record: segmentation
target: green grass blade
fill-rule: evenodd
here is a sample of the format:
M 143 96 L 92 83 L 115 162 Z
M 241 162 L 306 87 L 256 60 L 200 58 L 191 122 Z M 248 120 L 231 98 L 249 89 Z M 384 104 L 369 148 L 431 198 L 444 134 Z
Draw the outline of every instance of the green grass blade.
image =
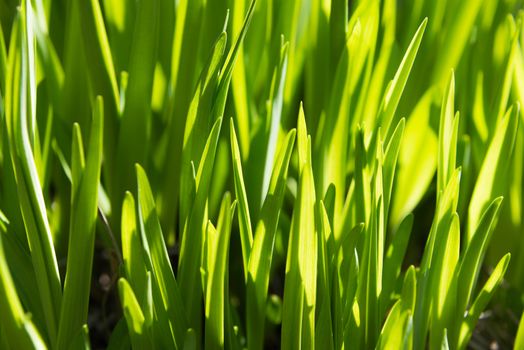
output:
M 523 318 L 521 314 L 521 318 L 519 324 L 519 325 L 515 339 L 514 349 L 519 349 L 524 347 L 524 316 Z
M 264 202 L 256 229 L 253 245 L 249 259 L 249 265 L 247 285 L 247 336 L 250 347 L 261 349 L 263 344 L 264 327 L 264 323 L 266 312 L 266 304 L 276 233 L 285 190 L 289 164 L 294 145 L 296 130 L 291 130 L 286 137 L 277 158 L 273 171 L 268 193 Z
M 74 337 L 87 321 L 90 291 L 96 221 L 97 217 L 98 190 L 100 178 L 103 143 L 103 129 L 104 117 L 102 97 L 98 97 L 95 105 L 85 168 L 81 170 L 81 151 L 77 153 L 73 152 L 72 181 L 73 185 L 69 243 L 67 266 L 59 327 L 57 347 L 62 350 L 69 347 Z M 80 134 L 78 130 L 73 144 L 81 142 Z M 81 150 L 82 146 L 76 145 L 73 149 Z M 79 252 L 78 247 L 83 247 Z
M 23 219 L 29 245 L 40 297 L 46 322 L 48 336 L 52 343 L 56 342 L 57 329 L 61 298 L 61 287 L 60 280 L 50 227 L 47 217 L 46 208 L 31 145 L 29 125 L 34 116 L 28 114 L 36 112 L 29 107 L 31 98 L 27 95 L 37 93 L 29 89 L 29 75 L 35 74 L 34 68 L 29 67 L 27 51 L 33 49 L 32 38 L 27 35 L 25 22 L 24 5 L 17 17 L 12 32 L 9 54 L 9 74 L 7 78 L 6 95 L 6 124 L 11 159 L 17 186 L 20 209 Z
M 241 162 L 241 155 L 237 139 L 233 121 L 231 118 L 230 123 L 230 136 L 231 150 L 233 165 L 233 170 L 235 193 L 239 208 L 238 221 L 239 219 L 239 228 L 241 241 L 243 262 L 245 279 L 247 280 L 248 270 L 248 264 L 251 253 L 251 249 L 253 242 L 253 236 L 249 209 Z
M 396 232 L 387 250 L 384 261 L 383 281 L 382 282 L 383 287 L 380 298 L 381 298 L 381 315 L 383 315 L 386 310 L 390 300 L 396 280 L 399 278 L 403 262 L 407 249 L 412 229 L 414 219 L 413 215 L 408 215 L 402 222 Z
M 134 198 L 132 194 L 127 192 L 123 203 L 121 228 L 122 252 L 124 267 L 126 279 L 133 290 L 142 307 L 144 307 L 143 303 L 146 297 L 147 275 L 147 267 L 144 257 L 143 248 L 140 239 L 139 232 L 137 228 L 136 209 Z
M 119 292 L 120 298 L 122 303 L 123 311 L 126 321 L 133 349 L 151 349 L 152 345 L 147 328 L 146 320 L 138 302 L 128 281 L 124 278 L 120 278 L 118 282 Z
M 115 200 L 120 204 L 124 191 L 133 189 L 133 167 L 135 163 L 146 164 L 146 155 L 150 146 L 151 100 L 155 65 L 157 60 L 160 9 L 160 0 L 140 0 L 138 4 L 134 35 L 129 60 L 129 78 L 125 94 L 126 100 L 122 117 L 120 121 L 120 126 L 117 153 L 117 176 L 112 177 L 116 180 L 115 188 L 119 189 L 119 195 Z
M 416 292 L 416 275 L 414 267 L 411 266 L 406 273 L 403 285 L 402 293 L 400 298 L 394 305 L 389 312 L 382 329 L 377 345 L 377 349 L 412 349 L 412 324 L 413 320 L 412 315 L 412 310 L 415 304 Z
M 319 220 L 317 232 L 319 232 L 318 237 L 318 281 L 318 293 L 317 297 L 318 315 L 316 319 L 315 340 L 315 348 L 334 349 L 334 337 L 332 320 L 331 305 L 331 258 L 327 252 L 326 238 L 331 235 L 331 230 L 327 213 L 322 200 L 318 208 L 320 212 L 318 215 Z
M 300 172 L 299 189 L 292 221 L 288 248 L 284 294 L 281 347 L 287 349 L 299 346 L 307 349 L 314 348 L 316 292 L 317 246 L 315 219 L 315 207 L 316 203 L 311 162 L 311 139 L 306 135 L 304 114 L 299 114 L 298 143 L 299 164 Z
M 6 257 L 4 251 L 2 234 L 0 237 L 0 307 L 2 311 L 0 318 L 0 328 L 8 335 L 7 340 L 10 347 L 24 349 L 47 349 L 45 344 L 29 318 L 24 312 L 22 305 L 16 293 L 16 288 L 14 283 L 6 261 Z
M 88 78 L 91 88 L 91 96 L 101 95 L 104 100 L 104 141 L 106 146 L 104 148 L 104 175 L 109 178 L 114 173 L 117 127 L 117 123 L 120 111 L 118 85 L 116 79 L 116 75 L 110 49 L 102 13 L 99 2 L 96 0 L 83 1 L 75 0 L 71 3 L 78 14 L 80 30 L 83 49 L 87 59 L 86 62 L 91 62 L 91 64 L 87 64 Z M 112 199 L 115 197 L 113 188 L 109 187 L 108 190 Z
M 130 341 L 129 332 L 127 328 L 125 317 L 122 317 L 117 323 L 113 330 L 108 342 L 107 350 L 128 350 L 131 346 Z
M 488 304 L 497 288 L 501 283 L 507 269 L 511 255 L 508 253 L 501 259 L 486 282 L 469 309 L 466 317 L 461 327 L 459 340 L 458 349 L 464 349 L 471 336 L 477 322 L 482 312 Z
M 444 190 L 455 168 L 456 152 L 456 145 L 457 139 L 456 135 L 458 128 L 458 119 L 456 124 L 454 118 L 454 101 L 455 87 L 454 74 L 452 71 L 448 86 L 443 96 L 442 100 L 439 127 L 439 140 L 437 174 L 437 194 Z
M 195 192 L 195 196 L 188 220 L 184 226 L 184 232 L 182 238 L 178 270 L 180 285 L 185 287 L 181 291 L 183 300 L 185 305 L 190 328 L 193 328 L 198 337 L 201 331 L 201 323 L 200 312 L 202 308 L 202 289 L 200 272 L 201 262 L 201 255 L 204 238 L 204 224 L 207 223 L 207 212 L 206 205 L 215 157 L 222 119 L 220 117 L 215 123 L 209 135 L 204 149 L 201 156 L 193 188 Z
M 268 99 L 266 102 L 267 113 L 261 118 L 260 124 L 253 138 L 253 145 L 252 149 L 256 156 L 251 157 L 248 182 L 248 186 L 253 189 L 250 195 L 251 209 L 256 218 L 266 196 L 271 176 L 271 171 L 276 153 L 279 130 L 282 114 L 284 86 L 286 81 L 288 60 L 288 52 L 289 45 L 282 40 L 278 60 L 273 72 Z
M 460 244 L 460 225 L 458 215 L 454 214 L 452 217 L 447 234 L 441 236 L 436 238 L 435 255 L 432 262 L 430 275 L 431 291 L 429 292 L 432 298 L 431 305 L 432 314 L 430 334 L 430 348 L 437 348 L 443 341 L 446 338 L 445 333 L 446 325 L 450 324 L 453 320 L 456 300 L 456 285 L 454 279 L 456 266 L 458 261 Z
M 231 205 L 231 198 L 228 192 L 226 193 L 222 202 L 218 222 L 217 230 L 207 230 L 208 236 L 206 240 L 208 244 L 207 251 L 208 258 L 207 267 L 207 277 L 205 305 L 206 324 L 205 331 L 205 345 L 207 349 L 220 349 L 224 348 L 225 326 L 225 311 L 229 304 L 229 296 L 226 292 L 229 281 L 228 277 L 229 255 L 229 240 L 231 232 L 231 222 L 234 212 L 235 204 Z
M 227 35 L 224 31 L 216 41 L 212 53 L 202 74 L 189 108 L 189 111 L 187 116 L 183 141 L 182 156 L 182 161 L 180 170 L 180 216 L 181 224 L 184 225 L 190 214 L 191 206 L 193 199 L 191 194 L 193 181 L 191 162 L 193 162 L 198 169 L 200 158 L 205 146 L 205 141 L 208 135 L 210 124 L 216 121 L 211 119 L 210 113 L 218 82 L 218 76 L 225 49 Z M 174 181 L 170 177 L 168 181 Z
M 490 240 L 496 225 L 502 201 L 501 196 L 493 201 L 484 213 L 477 229 L 461 260 L 457 278 L 460 282 L 457 287 L 456 316 L 461 317 L 463 316 L 471 299 L 480 271 L 482 262 L 486 252 Z M 456 344 L 455 342 L 458 335 L 450 332 L 452 344 Z
M 182 346 L 187 328 L 185 309 L 169 258 L 163 235 L 161 229 L 150 185 L 144 170 L 138 165 L 136 165 L 138 196 L 138 214 L 142 235 L 142 242 L 149 260 L 150 266 L 160 297 L 159 299 L 155 299 L 155 308 L 162 308 L 167 315 L 172 341 L 178 346 Z M 169 335 L 163 334 L 163 338 Z
M 383 184 L 385 216 L 386 215 L 385 221 L 386 223 L 389 210 L 391 196 L 392 196 L 393 183 L 395 176 L 396 167 L 405 126 L 405 120 L 403 117 L 397 125 L 387 146 L 384 152 L 383 171 Z
M 493 198 L 500 196 L 505 194 L 507 183 L 509 167 L 507 160 L 512 153 L 514 148 L 519 122 L 519 117 L 520 109 L 518 105 L 510 108 L 502 120 L 500 120 L 480 170 L 470 201 L 468 216 L 467 245 L 472 240 L 474 232 L 479 224 L 482 214 L 488 206 Z
M 418 28 L 411 41 L 398 68 L 394 78 L 386 91 L 382 105 L 378 115 L 378 125 L 381 125 L 384 135 L 384 140 L 389 141 L 390 127 L 394 121 L 394 115 L 406 84 L 418 51 L 428 21 L 426 17 Z

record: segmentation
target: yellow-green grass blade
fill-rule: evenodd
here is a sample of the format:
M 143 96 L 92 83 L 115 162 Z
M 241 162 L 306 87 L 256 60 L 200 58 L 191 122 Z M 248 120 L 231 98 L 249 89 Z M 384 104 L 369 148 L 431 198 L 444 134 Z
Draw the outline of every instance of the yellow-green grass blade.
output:
M 329 237 L 331 229 L 328 216 L 323 201 L 320 201 L 318 217 L 318 250 L 318 279 L 317 283 L 318 287 L 317 303 L 318 309 L 318 315 L 316 319 L 315 338 L 315 348 L 334 349 L 334 337 L 332 320 L 331 303 L 331 258 L 327 252 L 326 237 Z
M 493 295 L 501 283 L 507 269 L 511 255 L 508 253 L 501 259 L 486 282 L 469 309 L 464 321 L 461 327 L 458 345 L 457 349 L 464 349 L 469 341 L 478 320 L 482 312 L 486 307 L 493 296 Z
M 399 169 L 397 175 L 395 186 L 402 189 L 401 191 L 396 191 L 393 200 L 390 217 L 390 221 L 393 227 L 398 226 L 403 219 L 415 208 L 426 192 L 433 178 L 437 164 L 438 140 L 429 123 L 429 120 L 432 103 L 432 94 L 429 90 L 419 101 L 408 119 L 404 133 L 398 163 Z
M 138 218 L 139 218 L 142 242 L 154 280 L 155 289 L 154 302 L 155 308 L 160 317 L 166 317 L 169 327 L 170 335 L 165 333 L 160 336 L 170 338 L 174 345 L 178 347 L 182 346 L 187 328 L 186 313 L 186 305 L 183 304 L 179 288 L 172 269 L 163 235 L 161 229 L 150 185 L 144 170 L 138 163 L 136 166 L 138 194 Z
M 413 225 L 414 217 L 412 214 L 407 216 L 401 223 L 391 241 L 384 258 L 384 267 L 382 284 L 383 286 L 380 297 L 381 307 L 381 315 L 384 315 L 390 303 L 396 282 L 400 275 L 402 265 L 407 249 Z
M 417 290 L 417 300 L 414 312 L 414 348 L 424 346 L 431 316 L 431 308 L 435 297 L 433 290 L 438 287 L 441 265 L 442 251 L 442 247 L 447 242 L 449 230 L 457 209 L 460 178 L 461 173 L 460 169 L 456 169 L 442 194 L 440 195 L 431 229 L 424 251 L 419 274 Z M 435 264 L 436 269 L 432 269 Z
M 515 339 L 514 349 L 519 349 L 524 347 L 524 316 L 523 318 L 521 314 L 521 317 L 518 328 L 517 333 Z
M 378 125 L 382 126 L 383 133 L 385 141 L 389 141 L 391 130 L 390 132 L 390 127 L 395 122 L 395 113 L 412 68 L 414 62 L 422 40 L 422 38 L 428 21 L 426 17 L 418 28 L 411 41 L 398 68 L 394 77 L 385 93 L 381 108 L 378 113 L 377 120 Z
M 455 213 L 452 217 L 449 227 L 446 233 L 441 236 L 436 238 L 435 253 L 431 267 L 430 288 L 431 292 L 431 318 L 430 341 L 429 346 L 436 349 L 446 339 L 445 332 L 446 326 L 453 321 L 456 299 L 456 292 L 455 269 L 458 262 L 460 243 L 460 225 L 458 215 Z
M 412 349 L 412 340 L 413 324 L 412 312 L 416 296 L 416 274 L 414 266 L 410 266 L 405 276 L 402 293 L 400 298 L 391 309 L 384 323 L 377 345 L 377 349 Z
M 439 143 L 438 154 L 437 177 L 437 193 L 443 191 L 449 180 L 455 167 L 456 155 L 456 147 L 458 127 L 458 118 L 454 120 L 454 101 L 455 87 L 454 72 L 452 71 L 450 76 L 449 83 L 443 95 L 441 109 L 439 127 Z
M 131 341 L 132 349 L 152 349 L 152 344 L 148 330 L 148 325 L 137 299 L 129 283 L 125 278 L 121 277 L 118 282 L 120 299 L 122 303 L 123 311 L 127 324 Z
M 314 144 L 320 153 L 315 155 L 315 159 L 319 159 L 318 167 L 321 177 L 316 190 L 324 192 L 332 182 L 337 189 L 346 189 L 346 168 L 342 165 L 347 163 L 349 142 L 350 138 L 349 132 L 353 123 L 354 113 L 352 113 L 351 98 L 363 71 L 367 50 L 365 50 L 364 35 L 360 21 L 356 21 L 353 27 L 337 65 L 335 78 L 328 103 L 321 135 L 317 142 L 323 141 L 320 145 Z M 338 224 L 337 218 L 342 210 L 344 199 L 342 193 L 335 198 L 335 228 Z M 335 230 L 335 240 L 339 241 L 340 230 Z
M 267 296 L 277 228 L 285 190 L 289 164 L 294 145 L 296 132 L 293 128 L 287 135 L 277 157 L 273 171 L 268 193 L 262 207 L 259 221 L 256 227 L 253 245 L 249 258 L 247 287 L 247 334 L 249 346 L 255 349 L 261 349 L 263 345 L 264 328 Z
M 202 288 L 200 274 L 202 249 L 204 240 L 204 224 L 207 223 L 207 200 L 218 140 L 220 132 L 222 119 L 220 117 L 214 124 L 209 135 L 204 149 L 201 156 L 193 187 L 194 195 L 194 200 L 190 209 L 189 216 L 184 225 L 184 232 L 182 238 L 178 270 L 178 276 L 181 286 L 185 286 L 181 290 L 182 299 L 185 305 L 190 328 L 193 328 L 198 337 L 201 333 L 201 322 L 200 313 L 202 309 Z
M 299 188 L 292 220 L 288 248 L 284 294 L 281 347 L 287 349 L 300 347 L 308 349 L 313 348 L 315 343 L 316 276 L 317 272 L 317 236 L 315 221 L 315 210 L 316 204 L 315 193 L 311 163 L 311 140 L 307 135 L 305 128 L 305 119 L 303 114 L 299 114 L 298 143 L 299 165 L 300 173 Z
M 231 223 L 234 212 L 235 204 L 231 205 L 231 199 L 230 195 L 227 191 L 223 199 L 218 220 L 217 230 L 212 229 L 212 225 L 208 226 L 206 242 L 207 242 L 207 278 L 205 304 L 205 314 L 206 318 L 205 327 L 205 347 L 208 349 L 220 349 L 224 348 L 225 328 L 225 313 L 229 305 L 229 297 L 227 285 L 229 282 L 228 276 L 229 258 L 229 242 L 231 231 Z
M 283 38 L 281 38 L 280 50 L 277 63 L 273 71 L 269 94 L 268 98 L 265 103 L 267 111 L 259 120 L 253 135 L 252 147 L 252 154 L 247 171 L 247 186 L 252 189 L 249 193 L 250 207 L 253 218 L 258 218 L 259 212 L 262 205 L 268 189 L 271 173 L 275 155 L 281 121 L 283 102 L 283 90 L 286 79 L 288 59 L 288 43 L 284 43 Z
M 479 224 L 482 214 L 486 209 L 494 198 L 505 194 L 507 187 L 507 180 L 509 175 L 510 165 L 507 160 L 513 152 L 519 123 L 519 117 L 520 109 L 518 105 L 512 106 L 506 113 L 503 119 L 499 121 L 494 135 L 485 157 L 476 182 L 470 201 L 468 213 L 468 220 L 466 242 L 466 246 L 471 242 L 474 233 Z
M 216 91 L 216 87 L 218 83 L 218 75 L 225 50 L 227 34 L 223 31 L 216 41 L 212 52 L 205 68 L 202 73 L 188 111 L 183 139 L 181 164 L 179 169 L 180 175 L 180 215 L 181 225 L 185 225 L 189 217 L 193 200 L 192 195 L 192 190 L 193 177 L 191 163 L 193 161 L 197 169 L 199 166 L 199 161 L 205 146 L 205 141 L 210 130 L 210 127 L 215 121 L 211 119 L 211 111 Z M 169 181 L 176 181 L 176 178 L 169 178 Z M 171 163 L 175 164 L 176 160 Z
M 127 192 L 124 200 L 122 209 L 121 236 L 122 252 L 125 275 L 126 279 L 131 287 L 146 315 L 151 317 L 153 305 L 147 305 L 148 297 L 148 273 L 146 261 L 144 257 L 144 252 L 140 237 L 140 233 L 137 227 L 136 208 L 133 195 L 129 192 Z
M 252 19 L 256 3 L 257 0 L 252 0 L 245 16 L 242 28 L 227 56 L 220 71 L 219 82 L 213 108 L 213 121 L 223 117 L 225 106 L 230 84 L 232 78 L 234 66 L 240 52 L 241 47 Z
M 248 98 L 249 94 L 247 86 L 246 64 L 243 50 L 244 46 L 242 42 L 239 48 L 239 52 L 237 57 L 235 66 L 232 73 L 231 83 L 235 109 L 235 120 L 239 130 L 240 148 L 242 157 L 240 158 L 244 160 L 248 158 L 250 147 L 250 120 L 252 108 L 251 107 L 252 101 Z M 232 31 L 235 36 L 242 32 L 245 7 L 244 5 L 245 1 L 234 2 L 232 10 Z
M 239 229 L 241 242 L 244 273 L 245 278 L 247 281 L 248 271 L 248 263 L 250 258 L 253 241 L 253 236 L 250 215 L 242 168 L 242 159 L 236 135 L 233 119 L 230 119 L 230 140 L 233 165 L 233 172 L 235 192 L 239 208 L 238 213 Z
M 490 205 L 483 214 L 483 215 L 472 240 L 465 250 L 455 273 L 457 281 L 456 300 L 455 323 L 457 327 L 450 329 L 448 338 L 451 345 L 456 347 L 458 339 L 460 327 L 459 326 L 463 317 L 471 300 L 476 284 L 484 257 L 497 222 L 502 201 L 502 197 L 499 197 L 492 201 Z M 450 298 L 454 298 L 451 294 Z

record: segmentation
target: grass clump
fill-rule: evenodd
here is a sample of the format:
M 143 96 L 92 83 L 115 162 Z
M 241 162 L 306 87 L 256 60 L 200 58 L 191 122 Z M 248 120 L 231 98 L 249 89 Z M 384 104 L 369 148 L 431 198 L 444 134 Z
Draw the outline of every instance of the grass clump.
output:
M 523 113 L 520 107 L 524 102 L 524 29 L 521 0 L 404 1 L 386 0 L 281 0 L 135 0 L 2 0 L 0 8 L 0 348 L 13 349 L 51 348 L 168 349 L 314 348 L 323 349 L 452 349 L 524 346 L 522 311 L 524 306 L 523 171 L 524 144 Z

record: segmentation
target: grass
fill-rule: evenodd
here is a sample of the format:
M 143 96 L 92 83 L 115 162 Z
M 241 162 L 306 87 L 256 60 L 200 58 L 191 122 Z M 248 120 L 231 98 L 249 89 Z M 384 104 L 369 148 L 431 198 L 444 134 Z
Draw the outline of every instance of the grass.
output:
M 303 349 L 475 349 L 490 346 L 524 348 L 524 254 L 523 223 L 524 115 L 524 7 L 520 0 L 405 1 L 385 0 L 303 0 L 285 1 L 263 0 L 137 0 L 0 0 L 0 349 L 34 349 L 104 348 L 113 349 L 261 349 L 266 348 Z

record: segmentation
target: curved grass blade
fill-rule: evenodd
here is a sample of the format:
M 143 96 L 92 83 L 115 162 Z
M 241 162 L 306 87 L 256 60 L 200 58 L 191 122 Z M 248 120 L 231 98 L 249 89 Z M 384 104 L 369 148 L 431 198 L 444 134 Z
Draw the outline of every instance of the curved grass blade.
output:
M 47 327 L 47 335 L 53 345 L 56 341 L 58 320 L 62 295 L 61 286 L 50 226 L 47 217 L 46 208 L 31 145 L 30 127 L 35 111 L 30 106 L 32 99 L 36 97 L 36 91 L 30 89 L 30 75 L 36 74 L 34 68 L 29 66 L 28 51 L 34 49 L 33 38 L 29 36 L 26 30 L 25 2 L 16 18 L 12 33 L 10 44 L 6 93 L 6 124 L 9 148 L 17 189 L 20 208 L 25 228 L 40 298 Z

